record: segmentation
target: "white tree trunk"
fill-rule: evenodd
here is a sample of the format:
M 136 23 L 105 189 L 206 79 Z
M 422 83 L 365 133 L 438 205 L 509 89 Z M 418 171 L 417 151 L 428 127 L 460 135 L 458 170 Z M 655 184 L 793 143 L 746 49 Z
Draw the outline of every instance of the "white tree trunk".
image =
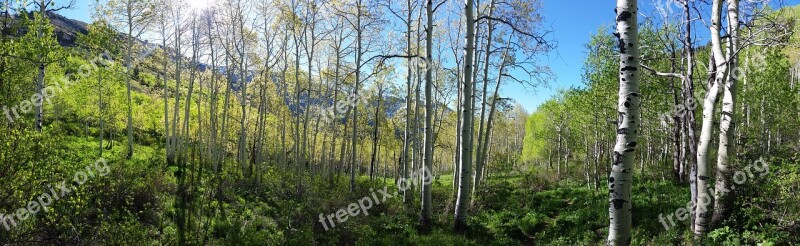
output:
M 470 199 L 472 155 L 473 115 L 472 101 L 473 95 L 473 77 L 475 41 L 475 12 L 474 0 L 465 0 L 465 12 L 466 40 L 464 72 L 463 78 L 464 82 L 462 112 L 463 117 L 461 139 L 462 147 L 459 151 L 461 152 L 460 167 L 459 188 L 456 202 L 454 231 L 462 231 L 466 229 L 466 215 Z
M 409 57 L 406 62 L 407 62 L 406 87 L 407 85 L 406 96 L 406 116 L 403 146 L 401 157 L 401 161 L 402 177 L 408 179 L 408 171 L 410 140 L 412 136 L 411 131 L 411 102 L 412 84 L 411 80 L 412 62 L 410 57 L 411 55 L 411 21 L 412 4 L 411 0 L 407 0 L 408 9 L 406 27 L 407 27 L 406 34 L 407 42 L 406 53 Z M 410 196 L 411 192 L 407 189 L 403 191 L 403 203 L 410 203 Z
M 617 0 L 616 15 L 617 28 L 615 34 L 618 38 L 620 53 L 620 66 L 618 110 L 619 117 L 616 142 L 613 154 L 611 172 L 609 179 L 609 204 L 610 224 L 607 245 L 631 245 L 632 204 L 631 197 L 632 176 L 637 136 L 640 121 L 640 97 L 638 85 L 639 74 L 638 14 L 637 2 L 633 0 Z
M 356 42 L 356 57 L 355 62 L 356 66 L 355 75 L 355 84 L 353 94 L 355 98 L 359 98 L 358 92 L 361 78 L 360 73 L 363 52 L 362 47 L 363 30 L 361 25 L 363 12 L 362 0 L 357 1 L 356 30 L 357 35 Z M 355 167 L 357 163 L 357 132 L 358 126 L 357 119 L 358 113 L 357 115 L 358 104 L 354 103 L 352 106 L 353 115 L 352 120 L 352 137 L 351 142 L 352 160 L 350 168 L 350 191 L 353 192 L 355 187 Z
M 720 34 L 721 22 L 722 0 L 713 0 L 711 26 L 710 25 L 713 61 L 713 65 L 716 72 L 713 83 L 709 89 L 704 101 L 703 108 L 703 119 L 700 137 L 698 140 L 697 163 L 697 201 L 695 215 L 696 215 L 694 233 L 700 236 L 710 230 L 710 219 L 712 214 L 710 205 L 713 204 L 713 198 L 707 189 L 710 185 L 709 168 L 709 150 L 713 128 L 713 120 L 717 101 L 720 88 L 726 77 L 727 71 L 727 60 L 723 54 Z
M 171 151 L 170 131 L 169 122 L 169 93 L 167 73 L 168 65 L 168 59 L 164 59 L 162 70 L 163 86 L 164 114 L 165 134 L 164 132 L 165 140 L 165 144 L 166 156 L 169 156 Z M 166 47 L 168 37 L 166 33 L 166 18 L 164 13 L 164 16 L 160 16 L 160 21 L 162 41 L 162 47 Z M 164 53 L 166 54 L 166 49 L 163 49 Z M 212 46 L 212 53 L 213 51 L 213 44 Z M 213 52 L 212 57 L 213 59 Z
M 488 114 L 486 132 L 484 140 L 479 142 L 479 159 L 476 166 L 475 185 L 477 187 L 483 179 L 483 170 L 485 165 L 488 165 L 488 161 L 490 141 L 490 137 L 493 127 L 493 120 L 496 110 L 496 106 L 499 95 L 499 89 L 501 85 L 502 75 L 506 66 L 506 59 L 511 45 L 511 41 L 513 37 L 509 37 L 507 42 L 505 51 L 502 55 L 498 75 L 493 94 L 491 98 L 491 102 L 489 105 L 490 109 Z
M 428 0 L 426 10 L 427 14 L 426 37 L 426 50 L 425 83 L 425 115 L 424 146 L 423 177 L 423 183 L 421 184 L 422 194 L 420 227 L 425 231 L 430 230 L 431 216 L 431 201 L 432 203 L 431 192 L 432 173 L 433 155 L 433 115 L 435 112 L 433 109 L 433 97 L 432 92 L 433 82 L 432 65 L 433 27 L 433 0 Z M 431 178 L 430 182 L 426 181 L 425 178 Z
M 44 81 L 46 65 L 44 62 L 44 56 L 40 53 L 37 58 L 39 62 L 38 71 L 36 82 L 36 92 L 41 93 L 44 88 L 45 81 Z M 43 100 L 39 100 L 38 102 L 34 102 L 35 112 L 35 127 L 38 132 L 42 132 L 43 122 Z M 47 11 L 46 9 L 47 5 L 44 1 L 40 1 L 39 5 L 40 9 L 41 18 L 46 19 L 47 17 Z M 37 38 L 42 39 L 44 35 L 43 28 L 39 25 L 37 32 Z M 43 50 L 39 52 L 44 52 Z
M 167 158 L 168 166 L 175 164 L 175 156 L 180 147 L 179 140 L 179 135 L 180 131 L 178 129 L 179 113 L 179 109 L 181 94 L 179 89 L 181 86 L 181 59 L 175 59 L 175 89 L 174 93 L 175 101 L 173 106 L 172 129 L 172 135 L 170 141 L 170 145 L 167 151 Z M 175 29 L 174 35 L 175 35 L 175 50 L 174 57 L 182 57 L 181 51 L 181 27 L 178 22 L 180 18 L 180 11 L 176 11 L 176 17 L 173 24 Z M 222 129 L 225 129 L 224 124 Z
M 484 130 L 485 123 L 484 123 L 487 104 L 488 84 L 489 81 L 488 76 L 492 46 L 493 31 L 494 27 L 491 19 L 487 21 L 487 36 L 483 75 L 483 86 L 480 117 L 478 137 L 478 148 L 476 156 L 476 170 L 473 185 L 473 194 L 480 185 L 483 172 L 482 171 L 486 156 L 486 148 L 483 148 L 488 139 L 488 129 Z M 492 16 L 494 11 L 495 0 L 491 0 L 489 7 L 489 16 Z M 502 66 L 498 75 L 498 86 L 502 71 Z M 494 98 L 491 104 L 494 105 Z
M 128 31 L 125 64 L 126 68 L 125 75 L 126 82 L 127 106 L 127 148 L 128 146 L 126 157 L 128 159 L 132 158 L 133 152 L 133 142 L 132 109 L 131 88 L 132 66 L 131 68 L 132 58 L 131 60 L 133 45 L 133 18 L 132 9 L 133 7 L 131 2 L 129 1 L 126 7 L 127 13 L 127 17 Z
M 727 52 L 729 56 L 727 60 L 729 73 L 726 84 L 721 87 L 723 91 L 722 105 L 722 109 L 720 121 L 720 127 L 718 153 L 715 190 L 715 199 L 714 212 L 712 218 L 712 224 L 716 224 L 728 216 L 732 205 L 733 193 L 731 192 L 732 178 L 733 171 L 730 166 L 731 162 L 731 155 L 735 158 L 734 148 L 735 116 L 736 86 L 738 77 L 744 74 L 738 69 L 738 55 L 736 55 L 739 44 L 739 32 L 738 27 L 739 19 L 738 15 L 739 9 L 739 0 L 728 0 L 728 41 Z
M 692 206 L 690 213 L 690 230 L 694 230 L 695 215 L 695 211 L 697 199 L 696 188 L 696 170 L 697 166 L 696 158 L 697 156 L 695 131 L 696 127 L 694 111 L 696 103 L 694 97 L 694 87 L 693 72 L 695 68 L 694 51 L 692 41 L 692 18 L 689 0 L 682 1 L 684 12 L 685 31 L 683 38 L 683 47 L 685 55 L 685 73 L 683 77 L 682 83 L 683 103 L 687 106 L 686 115 L 682 121 L 684 131 L 682 135 L 686 140 L 682 143 L 682 159 L 684 164 L 684 168 L 689 168 L 689 182 Z

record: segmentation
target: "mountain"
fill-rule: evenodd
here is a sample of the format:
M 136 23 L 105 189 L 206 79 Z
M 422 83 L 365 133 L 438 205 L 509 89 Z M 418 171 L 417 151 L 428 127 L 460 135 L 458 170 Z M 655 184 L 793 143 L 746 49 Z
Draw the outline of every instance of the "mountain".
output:
M 48 13 L 47 16 L 54 28 L 54 33 L 59 44 L 64 47 L 71 47 L 76 46 L 79 34 L 88 34 L 88 24 L 78 20 L 71 19 L 56 13 Z M 27 29 L 23 27 L 16 32 L 18 37 L 27 33 Z M 16 22 L 20 20 L 20 16 L 15 16 L 13 21 Z M 33 13 L 29 13 L 29 18 L 33 18 Z
M 88 34 L 88 24 L 84 22 L 68 18 L 58 14 L 51 13 L 47 15 L 50 20 L 51 24 L 55 26 L 54 32 L 60 45 L 67 47 L 71 47 L 76 45 L 78 34 Z
M 88 34 L 88 24 L 82 21 L 76 20 L 54 13 L 47 13 L 51 23 L 54 27 L 54 32 L 60 45 L 66 47 L 73 47 L 77 45 L 77 41 L 79 34 Z M 304 109 L 309 106 L 316 107 L 332 107 L 333 101 L 329 95 L 322 98 L 310 98 L 306 93 L 301 94 L 299 104 L 294 102 L 296 95 L 290 93 L 287 95 L 283 95 L 283 101 L 288 105 L 291 112 L 296 115 L 304 113 Z M 385 115 L 390 118 L 401 111 L 405 111 L 405 99 L 401 97 L 397 97 L 390 95 L 384 95 L 382 104 L 385 108 Z M 153 44 L 146 41 L 137 40 L 137 42 L 145 47 L 144 54 L 140 54 L 141 58 L 151 55 L 153 49 L 162 48 L 160 45 Z M 239 74 L 232 73 L 229 79 L 232 91 L 239 91 L 241 85 L 239 81 Z M 251 83 L 257 72 L 249 70 L 246 79 L 247 84 Z M 227 74 L 227 67 L 220 66 L 216 68 L 220 74 Z M 211 66 L 201 63 L 197 65 L 200 70 L 204 70 Z M 272 75 L 274 81 L 281 81 L 277 73 Z M 278 83 L 276 93 L 282 94 L 282 89 Z M 374 107 L 376 102 L 370 99 L 369 105 Z M 120 33 L 120 38 L 124 38 L 125 34 Z M 436 108 L 441 107 L 445 105 L 437 105 Z M 239 96 L 239 93 L 234 93 L 235 96 Z M 343 122 L 349 119 L 341 119 Z M 375 124 L 370 121 L 369 125 Z M 157 71 L 150 71 L 155 74 Z M 452 111 L 450 108 L 446 110 Z

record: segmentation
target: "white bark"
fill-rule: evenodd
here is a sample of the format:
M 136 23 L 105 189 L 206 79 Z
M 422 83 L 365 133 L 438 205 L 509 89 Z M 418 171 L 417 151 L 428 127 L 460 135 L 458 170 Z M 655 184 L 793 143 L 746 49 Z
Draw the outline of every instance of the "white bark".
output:
M 408 171 L 410 140 L 412 136 L 410 127 L 411 121 L 411 95 L 412 87 L 411 80 L 412 62 L 410 57 L 411 55 L 411 24 L 412 4 L 411 0 L 407 1 L 408 10 L 406 22 L 406 36 L 407 42 L 406 53 L 409 57 L 406 62 L 407 62 L 406 87 L 407 85 L 406 98 L 406 116 L 403 146 L 401 161 L 402 177 L 408 179 Z M 407 189 L 403 191 L 403 203 L 410 203 L 410 196 L 411 192 Z
M 485 132 L 484 129 L 485 123 L 484 122 L 487 104 L 488 84 L 489 80 L 488 77 L 489 73 L 488 73 L 490 62 L 492 46 L 492 41 L 494 28 L 491 18 L 487 22 L 487 37 L 483 73 L 483 85 L 481 105 L 481 110 L 478 134 L 478 148 L 476 156 L 476 168 L 473 185 L 473 194 L 480 185 L 483 172 L 482 170 L 486 157 L 485 149 L 481 146 L 484 146 L 488 139 L 488 128 Z M 489 16 L 492 17 L 494 10 L 495 0 L 491 0 L 489 7 Z M 498 86 L 500 80 L 501 74 L 498 74 Z M 495 104 L 493 100 L 492 105 Z M 502 67 L 501 69 L 500 68 L 502 74 Z
M 172 128 L 172 135 L 170 140 L 171 144 L 167 154 L 167 158 L 168 166 L 174 164 L 176 152 L 180 150 L 179 135 L 180 131 L 178 129 L 179 108 L 181 95 L 179 88 L 181 87 L 181 63 L 182 59 L 175 59 L 175 89 L 174 93 L 175 101 L 173 107 Z M 180 21 L 181 17 L 180 10 L 175 10 L 175 16 L 173 20 L 173 25 L 175 29 L 175 49 L 174 58 L 183 57 L 180 52 L 182 39 L 181 38 L 182 33 Z
M 425 107 L 424 158 L 422 170 L 424 170 L 423 174 L 432 174 L 433 154 L 433 138 L 432 117 L 435 112 L 433 109 L 433 98 L 432 91 L 433 83 L 432 66 L 431 62 L 433 57 L 432 55 L 433 17 L 433 7 L 432 0 L 427 0 L 427 6 L 426 10 L 427 14 L 426 37 L 426 63 L 428 64 L 425 68 Z M 428 178 L 433 179 L 432 175 L 426 177 L 423 175 L 422 191 L 421 214 L 420 225 L 423 230 L 429 230 L 431 219 L 431 182 L 427 182 L 424 178 Z
M 631 245 L 632 206 L 631 193 L 633 165 L 640 121 L 640 97 L 638 85 L 639 75 L 638 71 L 639 67 L 638 21 L 638 9 L 636 0 L 618 0 L 616 10 L 617 29 L 615 34 L 619 38 L 620 60 L 620 82 L 618 105 L 618 125 L 616 142 L 613 153 L 611 172 L 609 179 L 609 204 L 610 224 L 607 245 Z
M 36 80 L 36 93 L 41 92 L 44 87 L 44 78 L 46 65 L 43 61 L 44 57 L 41 53 L 37 55 L 37 57 L 39 63 L 38 68 L 38 72 Z M 43 116 L 43 102 L 41 99 L 39 102 L 35 102 L 34 108 L 35 114 L 35 127 L 38 132 L 41 132 L 42 128 Z M 46 4 L 43 0 L 38 3 L 40 10 L 41 18 L 45 19 L 47 18 L 46 11 Z M 37 38 L 42 39 L 44 34 L 41 26 L 39 26 L 37 32 Z
M 510 48 L 512 37 L 509 37 L 508 43 L 506 45 L 506 49 L 501 58 L 501 62 L 496 83 L 490 105 L 490 109 L 487 120 L 487 124 L 485 138 L 478 147 L 479 149 L 480 157 L 476 165 L 475 184 L 476 188 L 483 177 L 483 169 L 485 165 L 488 165 L 487 158 L 489 155 L 490 137 L 493 127 L 493 120 L 496 110 L 496 106 L 499 95 L 499 90 L 503 76 L 502 75 L 506 65 L 506 61 L 505 60 Z
M 247 103 L 247 77 L 246 44 L 246 38 L 244 23 L 246 17 L 242 9 L 240 0 L 236 2 L 236 3 L 234 23 L 238 24 L 237 28 L 239 35 L 237 42 L 234 47 L 238 54 L 239 61 L 237 65 L 239 70 L 238 78 L 240 85 L 240 102 L 241 113 L 240 128 L 238 150 L 238 163 L 242 170 L 242 174 L 246 177 L 250 176 L 252 170 L 249 170 L 247 166 L 247 133 L 248 117 L 247 117 L 249 105 Z M 236 32 L 234 30 L 234 38 Z
M 460 140 L 462 144 L 460 151 L 460 177 L 459 186 L 456 203 L 454 229 L 457 231 L 463 231 L 466 227 L 466 215 L 470 199 L 472 156 L 473 114 L 472 104 L 473 92 L 473 79 L 475 40 L 475 8 L 474 0 L 465 0 L 465 22 L 466 30 L 464 72 L 463 79 L 464 83 L 463 94 L 462 114 L 463 118 L 462 123 L 462 131 Z
M 690 212 L 690 230 L 694 230 L 695 215 L 695 211 L 697 199 L 696 172 L 697 165 L 696 160 L 696 142 L 695 131 L 696 127 L 694 111 L 696 103 L 694 97 L 694 87 L 693 72 L 695 68 L 694 62 L 694 56 L 693 45 L 691 40 L 692 36 L 691 9 L 690 11 L 689 0 L 684 0 L 683 2 L 685 29 L 683 41 L 683 46 L 686 58 L 685 67 L 685 74 L 682 81 L 683 85 L 682 91 L 684 103 L 687 107 L 686 117 L 681 121 L 684 131 L 682 135 L 685 139 L 683 143 L 682 158 L 685 164 L 689 166 L 689 178 L 692 208 Z
M 723 54 L 720 34 L 721 22 L 722 0 L 713 0 L 711 26 L 710 25 L 713 61 L 713 65 L 716 72 L 713 83 L 710 88 L 704 100 L 703 109 L 703 119 L 700 137 L 698 140 L 697 161 L 697 202 L 695 210 L 695 224 L 694 233 L 698 235 L 706 233 L 710 228 L 711 209 L 708 205 L 713 204 L 712 196 L 708 191 L 707 187 L 710 186 L 709 167 L 709 150 L 713 128 L 713 120 L 719 92 L 727 73 L 727 60 Z
M 168 80 L 167 75 L 168 59 L 164 58 L 162 70 L 163 84 L 162 92 L 163 90 L 164 109 L 165 139 L 165 143 L 166 155 L 169 156 L 171 151 L 171 142 L 169 122 L 169 100 L 168 102 L 169 95 Z M 159 19 L 161 30 L 162 43 L 162 47 L 167 47 L 167 42 L 168 36 L 166 32 L 167 21 L 165 13 L 160 13 Z M 166 49 L 163 50 L 166 57 Z M 171 6 L 164 6 L 168 8 Z M 209 33 L 210 36 L 210 30 Z
M 728 216 L 732 205 L 733 193 L 730 192 L 732 183 L 731 155 L 735 158 L 734 147 L 736 86 L 738 77 L 743 75 L 741 71 L 738 71 L 738 55 L 735 55 L 739 45 L 739 31 L 738 27 L 739 19 L 739 0 L 728 0 L 728 44 L 727 48 L 728 58 L 728 69 L 729 73 L 726 84 L 721 87 L 723 95 L 719 139 L 715 192 L 715 198 L 714 213 L 712 217 L 712 224 L 715 224 Z
M 365 8 L 362 4 L 361 0 L 357 1 L 356 28 L 357 37 L 356 40 L 356 57 L 355 62 L 356 66 L 355 75 L 355 85 L 353 93 L 355 98 L 359 98 L 358 92 L 361 78 L 360 71 L 361 73 L 362 57 L 363 53 L 362 42 L 363 35 L 362 18 L 363 12 Z M 355 167 L 357 163 L 357 148 L 356 150 L 357 142 L 357 131 L 358 127 L 357 120 L 358 112 L 357 114 L 358 104 L 354 103 L 352 106 L 352 111 L 353 115 L 352 120 L 352 131 L 351 148 L 352 160 L 350 168 L 350 191 L 353 192 L 355 187 Z

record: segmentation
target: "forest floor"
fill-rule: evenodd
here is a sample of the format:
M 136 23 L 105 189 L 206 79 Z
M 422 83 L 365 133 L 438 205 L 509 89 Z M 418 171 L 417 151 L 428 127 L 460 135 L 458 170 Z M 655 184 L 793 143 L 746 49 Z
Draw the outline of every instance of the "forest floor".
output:
M 596 190 L 581 180 L 565 179 L 558 181 L 549 174 L 537 172 L 492 174 L 485 185 L 474 194 L 468 214 L 467 234 L 452 233 L 455 198 L 452 175 L 439 175 L 432 183 L 433 227 L 430 233 L 420 233 L 417 229 L 420 207 L 418 198 L 405 204 L 393 179 L 378 177 L 372 183 L 367 176 L 358 176 L 354 192 L 349 191 L 349 175 L 341 172 L 331 180 L 318 170 L 315 176 L 298 175 L 290 168 L 268 166 L 257 183 L 242 177 L 233 163 L 222 174 L 222 193 L 215 194 L 218 186 L 210 167 L 190 166 L 191 172 L 206 173 L 201 179 L 192 178 L 188 185 L 191 195 L 189 200 L 190 222 L 188 235 L 191 244 L 230 245 L 353 245 L 603 245 L 607 234 L 608 222 L 608 195 L 604 182 Z M 63 238 L 77 232 L 80 238 L 94 238 L 99 242 L 114 244 L 156 245 L 175 244 L 177 226 L 172 221 L 178 210 L 176 167 L 164 165 L 163 148 L 154 143 L 149 146 L 138 146 L 132 160 L 122 162 L 123 144 L 117 142 L 103 153 L 111 169 L 109 176 L 93 178 L 67 199 L 54 204 L 54 208 L 69 212 L 37 217 L 38 223 L 20 225 L 31 228 L 41 225 L 53 227 L 52 238 Z M 759 207 L 769 207 L 776 195 L 767 193 L 771 187 L 779 187 L 766 178 L 736 193 L 748 198 L 736 202 L 737 211 L 702 242 L 693 242 L 687 220 L 679 220 L 679 211 L 689 200 L 688 184 L 678 184 L 670 180 L 653 182 L 636 172 L 632 189 L 633 213 L 633 245 L 717 245 L 727 243 L 734 245 L 770 242 L 764 245 L 790 245 L 799 241 L 797 228 L 779 226 Z M 50 175 L 39 180 L 62 180 L 97 159 L 97 141 L 90 137 L 69 136 L 55 140 L 52 156 L 57 156 L 61 164 L 70 163 L 74 165 L 55 165 L 63 175 Z M 369 198 L 374 204 L 358 214 L 339 221 L 335 214 Z M 87 225 L 76 232 L 69 231 L 69 224 L 53 226 L 49 219 Z M 783 167 L 775 166 L 774 172 L 795 173 L 799 164 Z M 320 223 L 321 218 L 334 214 L 335 226 Z M 385 197 L 379 190 L 385 190 L 390 197 Z M 419 192 L 418 186 L 409 193 Z
M 607 234 L 608 220 L 608 196 L 604 183 L 597 189 L 587 187 L 585 182 L 566 179 L 557 182 L 536 174 L 492 176 L 487 185 L 480 189 L 472 202 L 468 221 L 469 231 L 463 235 L 452 233 L 454 194 L 452 186 L 452 175 L 441 175 L 433 183 L 433 193 L 435 224 L 432 233 L 422 235 L 414 229 L 419 215 L 419 202 L 414 200 L 413 205 L 403 205 L 401 197 L 394 197 L 379 214 L 372 214 L 347 221 L 339 228 L 329 231 L 319 231 L 314 237 L 316 242 L 325 245 L 351 245 L 350 240 L 356 241 L 355 245 L 565 245 L 603 245 Z M 739 210 L 702 241 L 695 241 L 689 229 L 689 220 L 680 218 L 688 215 L 679 215 L 690 199 L 687 184 L 680 184 L 670 181 L 653 182 L 640 180 L 636 178 L 632 189 L 633 213 L 633 245 L 737 245 L 763 242 L 767 245 L 781 245 L 797 239 L 798 232 L 784 231 L 764 224 L 764 219 L 754 212 L 754 204 L 746 202 L 738 204 Z M 370 183 L 367 177 L 361 177 L 358 182 L 361 189 L 351 194 L 331 192 L 331 196 L 323 199 L 343 204 L 358 201 L 356 197 L 368 194 L 368 187 L 393 186 L 393 180 Z M 751 190 L 743 190 L 740 194 L 748 194 Z M 346 240 L 338 241 L 333 238 Z
M 548 184 L 534 175 L 510 175 L 502 177 L 493 176 L 485 187 L 481 188 L 472 203 L 468 220 L 469 230 L 463 235 L 454 234 L 451 229 L 453 217 L 454 191 L 452 187 L 452 175 L 441 175 L 433 183 L 433 193 L 435 222 L 433 232 L 424 235 L 417 232 L 415 227 L 419 209 L 418 201 L 408 205 L 403 204 L 401 197 L 397 196 L 384 204 L 379 213 L 350 219 L 331 231 L 319 231 L 319 226 L 314 226 L 319 233 L 314 236 L 316 243 L 337 245 L 349 245 L 346 240 L 355 239 L 357 245 L 428 245 L 432 244 L 461 245 L 602 245 L 607 233 L 608 197 L 603 186 L 594 191 L 583 184 L 570 180 Z M 675 221 L 676 225 L 666 229 L 659 220 L 659 213 L 666 214 L 684 206 L 689 199 L 686 187 L 670 182 L 651 182 L 635 185 L 632 193 L 636 202 L 633 213 L 635 245 L 646 245 L 655 242 L 672 242 L 671 238 L 682 238 L 677 235 L 687 231 L 688 221 Z M 376 189 L 385 185 L 395 190 L 392 179 L 370 183 L 367 177 L 361 177 L 358 182 L 360 188 L 352 194 L 330 193 L 329 197 L 319 199 L 339 204 L 358 201 L 357 197 L 369 194 L 368 186 Z M 330 208 L 346 207 L 342 205 Z M 333 238 L 345 240 L 339 242 Z

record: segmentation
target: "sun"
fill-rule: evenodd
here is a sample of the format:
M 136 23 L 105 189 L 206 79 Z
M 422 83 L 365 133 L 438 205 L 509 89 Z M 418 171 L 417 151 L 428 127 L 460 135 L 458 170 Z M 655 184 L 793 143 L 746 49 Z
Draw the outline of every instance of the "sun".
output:
M 193 9 L 204 9 L 208 7 L 211 3 L 214 0 L 187 0 L 188 3 L 190 8 Z

